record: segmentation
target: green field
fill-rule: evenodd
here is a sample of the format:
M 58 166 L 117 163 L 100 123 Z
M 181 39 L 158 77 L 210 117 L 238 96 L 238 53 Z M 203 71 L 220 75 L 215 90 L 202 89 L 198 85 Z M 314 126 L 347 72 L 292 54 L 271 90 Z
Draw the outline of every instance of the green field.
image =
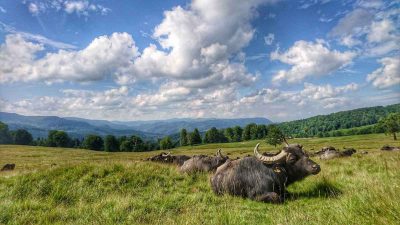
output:
M 351 157 L 327 161 L 315 160 L 320 163 L 322 170 L 320 174 L 308 178 L 289 187 L 292 196 L 283 204 L 277 205 L 257 202 L 232 196 L 216 196 L 211 190 L 209 183 L 210 174 L 201 173 L 193 175 L 181 175 L 175 166 L 159 164 L 141 160 L 159 152 L 133 153 L 109 153 L 84 150 L 8 145 L 0 145 L 0 165 L 7 163 L 16 163 L 16 170 L 8 172 L 0 172 L 0 224 L 399 224 L 400 218 L 400 152 L 385 152 L 378 150 L 385 144 L 400 145 L 389 136 L 375 134 L 371 135 L 289 140 L 304 145 L 306 150 L 317 150 L 326 145 L 331 145 L 341 149 L 345 146 L 355 148 L 359 151 Z M 219 147 L 231 157 L 250 155 L 257 141 L 237 143 L 213 144 L 173 149 L 172 154 L 213 154 Z M 260 151 L 278 151 L 272 146 L 262 143 Z M 368 151 L 368 154 L 360 154 L 362 150 Z

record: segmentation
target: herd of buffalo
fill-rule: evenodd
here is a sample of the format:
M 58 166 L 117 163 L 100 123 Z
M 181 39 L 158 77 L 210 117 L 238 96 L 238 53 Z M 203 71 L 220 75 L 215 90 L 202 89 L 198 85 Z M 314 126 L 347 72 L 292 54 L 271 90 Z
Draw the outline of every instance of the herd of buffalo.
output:
M 277 203 L 282 203 L 285 199 L 287 186 L 308 176 L 318 174 L 321 170 L 320 166 L 308 157 L 313 156 L 318 157 L 323 160 L 327 160 L 339 157 L 348 157 L 355 153 L 355 149 L 351 148 L 340 151 L 332 147 L 325 147 L 314 153 L 307 153 L 300 144 L 287 144 L 279 153 L 275 154 L 266 153 L 260 154 L 258 149 L 260 144 L 257 144 L 254 149 L 254 156 L 249 156 L 242 158 L 231 159 L 227 156 L 222 155 L 220 148 L 214 156 L 200 155 L 196 155 L 192 157 L 185 155 L 173 155 L 170 153 L 162 153 L 147 159 L 150 161 L 169 163 L 177 165 L 182 173 L 209 172 L 213 173 L 210 180 L 212 189 L 216 194 L 221 195 L 225 193 L 264 202 Z M 381 150 L 395 151 L 400 150 L 400 148 L 396 147 L 384 146 Z M 362 154 L 366 154 L 369 152 L 363 151 Z
M 332 147 L 324 147 L 319 151 L 312 153 L 307 153 L 300 144 L 288 144 L 277 154 L 266 153 L 260 154 L 258 149 L 260 144 L 257 144 L 254 149 L 254 156 L 249 155 L 243 158 L 239 158 L 231 159 L 227 156 L 222 154 L 220 149 L 216 152 L 215 156 L 199 155 L 192 156 L 182 155 L 173 155 L 170 153 L 161 153 L 146 160 L 167 163 L 178 165 L 181 173 L 209 172 L 213 173 L 210 180 L 212 189 L 215 193 L 220 195 L 225 193 L 264 202 L 277 203 L 283 202 L 287 193 L 286 188 L 287 186 L 308 176 L 318 174 L 321 170 L 319 165 L 309 158 L 311 156 L 318 157 L 323 160 L 327 160 L 339 157 L 349 157 L 357 151 L 352 148 L 345 148 L 342 152 Z M 380 149 L 384 151 L 400 151 L 400 147 L 393 147 L 385 145 Z M 3 166 L 1 171 L 7 171 L 14 170 L 15 164 L 11 163 Z M 363 151 L 362 154 L 366 154 L 369 152 Z

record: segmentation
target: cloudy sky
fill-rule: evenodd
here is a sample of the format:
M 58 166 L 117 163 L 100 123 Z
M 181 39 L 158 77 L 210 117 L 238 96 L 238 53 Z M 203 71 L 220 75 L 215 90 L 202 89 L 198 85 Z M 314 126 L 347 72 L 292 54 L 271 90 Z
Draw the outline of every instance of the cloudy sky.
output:
M 400 103 L 400 1 L 379 1 L 319 0 L 301 1 L 257 0 L 226 0 L 158 1 L 152 0 L 120 1 L 102 0 L 98 1 L 80 0 L 1 0 L 0 5 L 0 111 L 20 113 L 26 115 L 43 115 L 74 116 L 93 119 L 124 120 L 145 120 L 175 118 L 200 118 L 205 117 L 232 118 L 261 116 L 276 121 L 284 121 L 361 107 Z

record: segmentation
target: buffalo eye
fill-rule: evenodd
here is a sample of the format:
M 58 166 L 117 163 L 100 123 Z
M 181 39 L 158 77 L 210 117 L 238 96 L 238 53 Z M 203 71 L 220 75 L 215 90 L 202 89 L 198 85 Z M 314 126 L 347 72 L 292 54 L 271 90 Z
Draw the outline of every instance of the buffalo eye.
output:
M 294 163 L 296 160 L 297 159 L 296 156 L 291 154 L 290 156 L 289 154 L 288 161 L 290 163 Z

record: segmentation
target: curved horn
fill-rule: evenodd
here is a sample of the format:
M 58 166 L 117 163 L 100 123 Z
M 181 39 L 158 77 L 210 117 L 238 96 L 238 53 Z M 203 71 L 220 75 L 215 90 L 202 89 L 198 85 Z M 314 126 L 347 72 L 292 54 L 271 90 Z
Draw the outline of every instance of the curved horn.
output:
M 222 157 L 221 150 L 222 149 L 218 149 L 216 153 L 216 156 L 218 156 Z
M 164 155 L 166 156 L 170 156 L 171 154 L 170 150 L 167 154 Z
M 273 163 L 279 161 L 284 158 L 286 157 L 287 153 L 283 150 L 278 154 L 275 156 L 269 157 L 271 156 L 265 156 L 261 154 L 258 152 L 258 148 L 260 144 L 259 142 L 254 149 L 254 154 L 256 158 L 264 162 L 269 163 Z

